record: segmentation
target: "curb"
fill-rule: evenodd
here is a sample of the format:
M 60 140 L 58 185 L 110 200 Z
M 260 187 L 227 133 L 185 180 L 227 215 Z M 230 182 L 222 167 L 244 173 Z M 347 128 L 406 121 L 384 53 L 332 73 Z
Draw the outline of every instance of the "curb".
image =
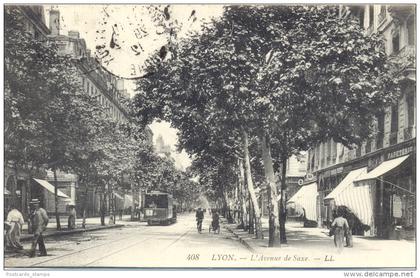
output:
M 107 229 L 120 228 L 126 226 L 123 224 L 113 224 L 115 225 L 104 226 L 100 226 L 83 229 L 71 230 L 56 231 L 54 232 L 43 234 L 44 239 L 45 238 L 58 236 L 76 234 L 93 231 L 103 230 Z M 25 241 L 29 241 L 33 239 L 33 235 L 29 234 L 24 235 L 19 239 L 23 242 Z
M 234 230 L 227 226 L 226 226 L 224 222 L 224 228 L 226 229 L 236 237 L 243 246 L 253 253 L 256 253 L 256 250 L 242 237 L 237 234 Z

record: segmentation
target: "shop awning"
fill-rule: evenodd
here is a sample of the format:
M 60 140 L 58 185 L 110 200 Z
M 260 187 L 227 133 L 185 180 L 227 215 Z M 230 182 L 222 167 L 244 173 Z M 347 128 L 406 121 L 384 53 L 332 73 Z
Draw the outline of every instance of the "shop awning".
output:
M 345 178 L 337 185 L 333 191 L 324 198 L 325 200 L 337 198 L 340 194 L 346 191 L 347 187 L 352 186 L 353 186 L 353 181 L 359 177 L 360 176 L 367 173 L 367 168 L 365 167 L 355 170 L 354 170 L 347 174 Z
M 316 207 L 318 193 L 317 190 L 317 184 L 315 183 L 310 183 L 312 184 L 305 185 L 300 188 L 296 194 L 291 197 L 287 203 L 294 203 L 302 207 L 305 211 L 305 215 L 307 220 L 317 221 L 317 205 Z
M 408 155 L 405 156 L 386 161 L 382 162 L 381 164 L 371 171 L 361 176 L 354 181 L 357 182 L 368 180 L 375 179 L 385 174 L 398 166 L 410 156 Z
M 368 168 L 364 167 L 356 170 L 351 171 L 330 194 L 325 197 L 324 200 L 334 200 L 336 206 L 345 206 L 351 210 L 359 219 L 363 224 L 368 225 L 372 225 L 373 215 L 373 198 L 371 189 L 369 183 L 355 184 L 353 181 L 361 176 L 366 174 Z
M 47 181 L 45 180 L 40 179 L 36 179 L 34 178 L 35 181 L 43 187 L 53 194 L 54 194 L 54 191 L 55 187 Z M 57 193 L 58 197 L 69 199 L 71 201 L 70 197 L 63 193 L 62 191 L 58 190 L 57 189 Z

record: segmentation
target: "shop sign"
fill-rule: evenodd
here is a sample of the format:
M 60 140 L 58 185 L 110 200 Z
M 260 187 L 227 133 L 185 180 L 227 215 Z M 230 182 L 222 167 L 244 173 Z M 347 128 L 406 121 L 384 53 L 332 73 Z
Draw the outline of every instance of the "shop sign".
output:
M 415 149 L 414 146 L 409 146 L 401 149 L 390 152 L 387 155 L 387 160 L 393 159 L 399 157 L 412 153 Z

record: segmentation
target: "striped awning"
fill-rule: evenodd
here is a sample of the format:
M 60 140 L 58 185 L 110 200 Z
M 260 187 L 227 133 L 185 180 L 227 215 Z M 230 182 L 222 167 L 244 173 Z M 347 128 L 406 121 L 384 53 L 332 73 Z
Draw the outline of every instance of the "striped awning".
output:
M 368 180 L 375 179 L 385 174 L 393 169 L 397 167 L 409 157 L 409 155 L 407 155 L 401 157 L 386 161 L 382 162 L 381 164 L 371 171 L 367 173 L 366 173 L 355 180 L 355 182 L 365 181 Z
M 306 219 L 314 221 L 317 221 L 317 198 L 318 194 L 317 189 L 317 184 L 315 183 L 310 183 L 310 184 L 302 186 L 296 193 L 296 194 L 291 197 L 287 203 L 294 203 L 299 206 L 303 208 L 305 212 Z
M 48 181 L 40 179 L 36 179 L 34 178 L 35 181 L 50 192 L 50 193 L 55 194 L 54 191 L 55 188 L 54 185 L 50 184 Z M 57 196 L 66 199 L 65 201 L 70 200 L 71 202 L 71 198 L 64 193 L 58 189 L 57 190 Z
M 367 168 L 365 167 L 355 170 L 351 171 L 335 189 L 328 195 L 323 199 L 334 199 L 336 206 L 345 206 L 351 210 L 359 219 L 363 224 L 368 225 L 372 225 L 373 217 L 373 192 L 371 187 L 371 183 L 367 182 L 357 183 L 353 182 L 361 176 L 367 174 Z
M 348 173 L 344 179 L 337 185 L 333 191 L 324 198 L 325 200 L 330 199 L 334 199 L 338 197 L 344 191 L 350 186 L 353 186 L 353 181 L 363 174 L 367 174 L 367 168 L 365 167 L 355 170 L 354 170 Z

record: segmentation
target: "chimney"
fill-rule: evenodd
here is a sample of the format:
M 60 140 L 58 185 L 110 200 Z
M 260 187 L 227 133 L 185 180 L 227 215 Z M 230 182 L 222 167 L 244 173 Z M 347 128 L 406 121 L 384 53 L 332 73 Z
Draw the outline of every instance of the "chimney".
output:
M 73 30 L 68 32 L 68 36 L 75 39 L 79 39 L 80 37 L 80 35 L 78 31 L 75 31 Z
M 51 10 L 50 13 L 49 22 L 49 26 L 51 33 L 52 36 L 57 36 L 59 35 L 60 27 L 60 12 L 57 10 Z

